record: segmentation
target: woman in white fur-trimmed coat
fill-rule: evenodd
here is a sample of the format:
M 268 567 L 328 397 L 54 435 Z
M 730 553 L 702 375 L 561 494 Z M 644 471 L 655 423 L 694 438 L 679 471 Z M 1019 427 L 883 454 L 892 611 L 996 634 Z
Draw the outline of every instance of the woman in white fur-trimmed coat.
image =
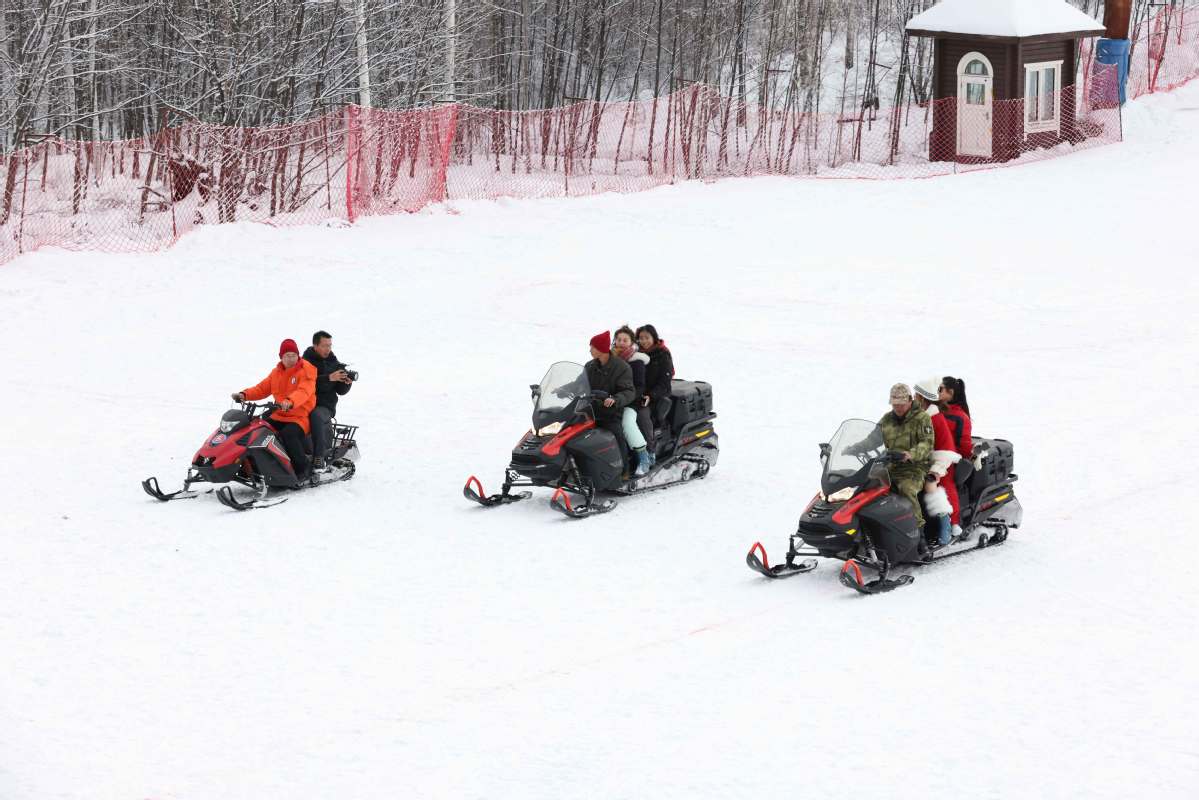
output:
M 940 525 L 938 544 L 945 545 L 950 543 L 954 525 L 960 525 L 960 515 L 959 498 L 957 493 L 954 466 L 962 457 L 957 451 L 948 423 L 939 412 L 937 388 L 940 380 L 933 378 L 918 382 L 914 386 L 916 400 L 931 418 L 933 424 L 934 438 L 933 461 L 925 484 L 924 501 L 929 515 L 937 518 Z

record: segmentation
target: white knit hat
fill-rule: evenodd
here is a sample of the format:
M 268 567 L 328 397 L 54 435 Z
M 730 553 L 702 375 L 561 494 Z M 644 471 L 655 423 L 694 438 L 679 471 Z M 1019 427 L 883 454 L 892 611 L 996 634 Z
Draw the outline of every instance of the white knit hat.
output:
M 916 394 L 930 401 L 934 402 L 938 400 L 938 390 L 940 383 L 940 379 L 936 377 L 931 377 L 915 383 L 914 390 Z

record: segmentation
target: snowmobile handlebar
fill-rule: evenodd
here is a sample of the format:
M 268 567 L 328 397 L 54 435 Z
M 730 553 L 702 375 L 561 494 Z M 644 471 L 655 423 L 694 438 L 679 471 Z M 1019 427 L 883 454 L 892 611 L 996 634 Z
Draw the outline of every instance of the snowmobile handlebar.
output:
M 261 411 L 261 415 L 268 414 L 275 410 L 279 409 L 280 405 L 274 402 L 262 403 L 258 403 L 242 401 L 240 404 L 242 410 L 253 417 L 256 411 Z

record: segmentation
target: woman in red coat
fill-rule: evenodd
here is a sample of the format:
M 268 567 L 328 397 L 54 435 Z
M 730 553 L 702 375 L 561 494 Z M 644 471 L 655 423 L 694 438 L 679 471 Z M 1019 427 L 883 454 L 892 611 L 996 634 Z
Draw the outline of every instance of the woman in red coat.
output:
M 973 459 L 972 425 L 964 380 L 950 376 L 944 376 L 938 388 L 938 401 L 944 417 L 950 426 L 957 450 L 963 459 L 968 460 Z M 960 520 L 954 519 L 954 536 L 961 535 Z

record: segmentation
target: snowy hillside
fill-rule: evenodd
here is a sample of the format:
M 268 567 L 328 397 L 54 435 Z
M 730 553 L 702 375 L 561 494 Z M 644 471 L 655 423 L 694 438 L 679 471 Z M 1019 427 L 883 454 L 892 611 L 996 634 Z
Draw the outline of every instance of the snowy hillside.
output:
M 35 252 L 0 268 L 9 404 L 0 474 L 5 497 L 0 575 L 0 799 L 208 800 L 382 798 L 1195 798 L 1199 792 L 1196 564 L 1188 542 L 1198 523 L 1187 455 L 1196 449 L 1198 253 L 1199 83 L 1125 109 L 1126 143 L 1024 167 L 925 181 L 837 182 L 754 179 L 571 200 L 471 203 L 337 229 L 206 228 L 165 253 L 120 256 Z M 834 565 L 776 584 L 745 569 L 744 552 L 759 538 L 776 558 L 818 482 L 817 448 L 844 418 L 882 415 L 891 383 L 950 373 L 967 378 L 977 434 L 1012 439 L 1026 523 L 1004 546 L 917 571 L 911 587 L 866 599 L 838 585 Z M 624 322 L 657 324 L 683 377 L 712 381 L 723 454 L 704 482 L 622 502 L 612 514 L 575 523 L 549 511 L 547 491 L 528 502 L 485 512 L 459 494 L 471 472 L 495 492 L 510 449 L 529 424 L 528 388 L 553 360 L 586 358 L 589 336 Z M 302 340 L 319 327 L 333 332 L 336 353 L 362 373 L 340 416 L 360 426 L 363 457 L 354 481 L 301 494 L 275 508 L 238 515 L 208 498 L 158 505 L 136 485 L 149 474 L 173 486 L 235 391 L 262 378 L 284 336 Z

